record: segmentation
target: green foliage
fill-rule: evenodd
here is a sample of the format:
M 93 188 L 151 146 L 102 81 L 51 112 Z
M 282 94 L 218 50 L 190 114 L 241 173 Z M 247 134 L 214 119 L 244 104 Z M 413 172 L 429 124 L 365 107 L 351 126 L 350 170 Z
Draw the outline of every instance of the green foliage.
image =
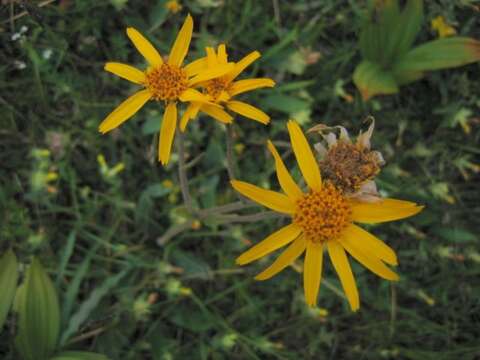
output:
M 16 257 L 11 249 L 4 253 L 0 259 L 0 289 L 2 289 L 2 295 L 0 298 L 0 329 L 2 328 L 14 298 L 17 285 L 18 273 L 18 266 Z
M 50 356 L 56 348 L 60 329 L 60 311 L 56 292 L 50 279 L 37 259 L 33 258 L 32 262 L 27 272 L 24 282 L 19 289 L 17 293 L 17 309 L 19 321 L 18 326 L 18 334 L 16 338 L 16 347 L 24 360 L 48 360 Z
M 67 351 L 59 354 L 51 358 L 50 360 L 109 360 L 106 356 L 90 352 L 76 351 Z
M 0 240 L 3 251 L 11 247 L 18 258 L 20 275 L 25 277 L 32 253 L 43 262 L 56 286 L 61 310 L 61 333 L 72 327 L 64 347 L 49 355 L 54 358 L 71 349 L 104 355 L 113 360 L 164 359 L 469 359 L 478 359 L 480 253 L 478 249 L 480 134 L 477 120 L 480 107 L 480 69 L 477 64 L 433 73 L 396 94 L 363 103 L 350 79 L 357 61 L 356 36 L 360 29 L 361 1 L 182 1 L 182 13 L 162 15 L 164 1 L 145 2 L 127 1 L 119 11 L 109 1 L 57 1 L 41 7 L 17 2 L 0 8 L 0 60 Z M 304 114 L 304 130 L 320 123 L 346 126 L 352 135 L 366 126 L 361 121 L 371 114 L 377 119 L 372 148 L 381 151 L 387 163 L 378 180 L 382 194 L 426 204 L 421 216 L 368 229 L 398 252 L 400 282 L 393 287 L 351 261 L 361 297 L 361 310 L 354 315 L 348 310 L 331 264 L 326 258 L 318 310 L 305 307 L 299 263 L 267 282 L 255 282 L 252 277 L 270 264 L 277 254 L 246 267 L 238 267 L 233 260 L 251 244 L 256 243 L 285 223 L 276 218 L 250 223 L 221 224 L 218 216 L 200 220 L 199 228 L 176 234 L 160 247 L 157 242 L 171 226 L 192 220 L 185 210 L 178 183 L 176 149 L 168 168 L 160 168 L 155 155 L 162 108 L 153 102 L 111 135 L 101 136 L 96 129 L 104 117 L 137 87 L 102 71 L 105 60 L 116 60 L 144 68 L 145 64 L 124 33 L 126 26 L 137 26 L 166 54 L 179 27 L 188 11 L 195 19 L 194 39 L 188 60 L 203 54 L 203 47 L 227 41 L 230 59 L 237 60 L 256 48 L 264 55 L 245 72 L 250 76 L 268 76 L 277 80 L 276 88 L 244 96 L 247 101 L 265 110 L 273 118 L 268 128 L 239 117 L 233 127 L 238 178 L 278 191 L 279 187 L 265 143 L 267 138 L 275 142 L 296 180 L 301 177 L 286 142 L 285 124 L 289 117 Z M 236 200 L 225 170 L 225 128 L 204 116 L 188 125 L 186 137 L 192 198 L 219 206 Z M 425 1 L 423 24 L 440 14 L 463 34 L 479 37 L 478 13 L 465 1 Z M 21 319 L 10 316 L 4 326 L 0 343 L 0 359 L 21 360 L 12 343 Z M 103 175 L 96 157 L 102 153 L 109 167 L 122 162 L 126 168 L 109 179 Z M 35 183 L 31 181 L 38 172 L 59 174 L 57 179 Z M 417 37 L 420 44 L 431 37 L 425 25 Z M 34 148 L 51 152 L 43 161 L 34 156 Z M 10 38 L 24 26 L 29 27 L 16 42 Z M 306 68 L 297 67 L 298 53 L 305 55 Z M 23 5 L 29 6 L 29 14 L 10 20 L 24 11 Z M 320 139 L 310 133 L 311 143 Z M 245 212 L 260 210 L 251 206 Z
M 424 17 L 423 0 L 407 0 L 403 9 L 400 8 L 397 0 L 375 1 L 371 2 L 370 8 L 359 35 L 359 45 L 364 60 L 356 68 L 353 75 L 354 82 L 365 101 L 379 94 L 393 94 L 399 92 L 399 86 L 411 83 L 420 79 L 424 76 L 425 72 L 461 66 L 480 60 L 480 42 L 466 37 L 455 37 L 439 39 L 411 48 L 421 29 L 421 25 Z

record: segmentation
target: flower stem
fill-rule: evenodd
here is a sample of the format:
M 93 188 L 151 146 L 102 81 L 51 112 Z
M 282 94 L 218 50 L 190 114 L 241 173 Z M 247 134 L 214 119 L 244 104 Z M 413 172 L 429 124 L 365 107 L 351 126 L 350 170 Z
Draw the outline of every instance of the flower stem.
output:
M 188 178 L 186 172 L 185 156 L 184 139 L 184 134 L 178 128 L 178 134 L 177 138 L 179 159 L 178 166 L 179 178 L 181 191 L 184 203 L 189 213 L 194 214 L 194 209 L 193 209 L 191 196 L 189 191 Z

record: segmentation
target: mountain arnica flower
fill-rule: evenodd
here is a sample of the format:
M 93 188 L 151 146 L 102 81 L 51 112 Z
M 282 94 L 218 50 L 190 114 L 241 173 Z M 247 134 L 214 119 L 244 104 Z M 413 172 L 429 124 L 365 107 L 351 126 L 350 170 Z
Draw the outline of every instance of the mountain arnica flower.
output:
M 278 181 L 285 194 L 263 189 L 249 183 L 232 180 L 232 185 L 239 193 L 268 208 L 291 217 L 291 223 L 272 234 L 237 258 L 237 264 L 244 265 L 259 259 L 284 246 L 289 245 L 270 266 L 255 277 L 256 280 L 267 280 L 291 264 L 305 252 L 303 277 L 305 298 L 308 305 L 315 306 L 320 285 L 324 250 L 327 250 L 339 278 L 352 310 L 357 311 L 360 305 L 359 296 L 354 277 L 347 256 L 347 252 L 361 264 L 382 278 L 392 281 L 398 280 L 398 275 L 386 265 L 398 265 L 395 252 L 382 241 L 354 223 L 374 224 L 402 219 L 413 216 L 424 208 L 412 202 L 386 198 L 378 202 L 362 202 L 348 197 L 330 181 L 322 181 L 319 166 L 307 140 L 298 124 L 290 120 L 287 125 L 293 151 L 308 188 L 304 193 L 293 179 L 274 146 L 269 140 L 268 147 L 274 158 Z
M 134 28 L 127 28 L 127 35 L 137 49 L 147 61 L 149 66 L 143 71 L 126 64 L 114 62 L 106 63 L 105 70 L 136 84 L 145 87 L 131 96 L 122 103 L 104 119 L 99 128 L 100 133 L 106 133 L 116 128 L 135 114 L 147 101 L 152 100 L 164 102 L 165 108 L 160 134 L 158 157 L 160 162 L 164 165 L 168 163 L 177 124 L 177 102 L 209 103 L 209 98 L 194 88 L 198 84 L 226 74 L 233 69 L 233 64 L 225 63 L 216 67 L 204 68 L 204 60 L 197 60 L 183 67 L 183 63 L 188 51 L 193 31 L 193 19 L 189 14 L 178 34 L 167 60 L 165 60 L 147 39 Z
M 270 122 L 270 117 L 261 110 L 247 103 L 232 99 L 236 96 L 246 92 L 265 87 L 272 87 L 276 84 L 271 78 L 254 78 L 235 81 L 236 79 L 246 68 L 260 57 L 259 51 L 253 51 L 238 62 L 236 62 L 232 70 L 224 75 L 198 84 L 202 88 L 205 95 L 211 103 L 199 102 L 192 101 L 182 118 L 180 128 L 184 129 L 189 121 L 197 116 L 199 111 L 203 112 L 212 117 L 220 122 L 228 124 L 233 121 L 233 117 L 227 112 L 217 106 L 212 106 L 212 103 L 226 106 L 228 110 L 232 111 L 252 120 L 254 120 L 266 125 Z M 219 67 L 224 67 L 228 62 L 228 57 L 225 44 L 220 44 L 217 49 L 217 53 L 211 46 L 206 48 L 207 55 L 204 59 L 204 66 L 208 69 L 215 69 Z
M 320 142 L 315 144 L 314 147 L 320 158 L 319 164 L 322 172 L 323 179 L 331 181 L 336 187 L 340 189 L 348 196 L 359 200 L 372 202 L 381 200 L 374 179 L 385 162 L 381 153 L 371 149 L 371 139 L 375 124 L 373 117 L 366 119 L 371 121 L 370 125 L 366 132 L 361 131 L 357 137 L 355 143 L 351 140 L 347 130 L 342 126 L 331 127 L 323 124 L 318 124 L 307 131 L 321 133 L 326 143 L 326 147 Z M 339 129 L 339 135 L 334 134 L 336 129 Z

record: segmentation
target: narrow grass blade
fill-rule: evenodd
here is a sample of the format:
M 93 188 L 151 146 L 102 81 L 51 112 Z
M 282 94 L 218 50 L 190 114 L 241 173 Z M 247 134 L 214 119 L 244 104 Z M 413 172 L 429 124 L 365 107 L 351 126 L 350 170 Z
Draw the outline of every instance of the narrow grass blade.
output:
M 107 359 L 109 358 L 104 355 L 96 353 L 91 352 L 77 351 L 66 351 L 57 355 L 50 359 L 51 360 L 109 360 Z
M 112 277 L 108 278 L 98 287 L 93 291 L 90 295 L 80 306 L 77 312 L 71 317 L 67 327 L 63 333 L 60 342 L 61 345 L 64 345 L 71 335 L 73 335 L 88 318 L 90 314 L 95 308 L 106 294 L 128 273 L 129 269 L 125 269 L 116 275 Z
M 18 266 L 16 257 L 12 250 L 8 250 L 0 259 L 0 287 L 2 294 L 0 297 L 0 329 L 2 328 L 5 320 L 12 304 L 15 293 L 17 287 L 18 273 Z

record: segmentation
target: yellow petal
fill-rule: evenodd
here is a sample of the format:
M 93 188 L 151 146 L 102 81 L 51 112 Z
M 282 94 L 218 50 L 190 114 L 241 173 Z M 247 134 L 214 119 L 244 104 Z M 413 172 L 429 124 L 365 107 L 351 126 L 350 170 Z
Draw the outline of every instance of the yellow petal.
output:
M 213 104 L 202 104 L 200 110 L 213 118 L 218 121 L 225 124 L 231 124 L 233 120 L 233 117 L 225 111 L 224 111 L 222 107 L 216 106 L 211 105 Z
M 306 252 L 304 268 L 304 291 L 306 302 L 309 306 L 315 306 L 317 302 L 318 290 L 319 292 L 321 278 L 323 257 L 323 245 L 318 243 L 309 242 L 306 248 Z
M 104 65 L 104 70 L 108 71 L 120 77 L 130 81 L 137 84 L 143 84 L 145 80 L 145 74 L 141 71 L 132 66 L 120 63 L 114 62 L 109 62 Z
M 320 190 L 322 186 L 321 177 L 319 167 L 308 142 L 301 129 L 295 121 L 290 120 L 287 125 L 293 150 L 299 166 L 307 185 L 314 190 Z
M 177 120 L 177 108 L 175 102 L 172 102 L 167 105 L 163 118 L 163 121 L 161 127 L 159 143 L 159 161 L 164 165 L 168 164 L 170 157 L 171 149 L 173 142 Z
M 306 241 L 303 236 L 299 236 L 269 267 L 255 277 L 255 280 L 266 280 L 272 277 L 291 264 L 305 251 L 306 245 Z
M 194 76 L 198 74 L 207 68 L 207 61 L 206 56 L 202 58 L 198 59 L 190 63 L 183 68 L 186 72 L 189 78 Z
M 263 189 L 251 184 L 242 181 L 232 180 L 231 183 L 235 190 L 239 192 L 243 195 L 258 203 L 263 205 L 273 210 L 283 213 L 289 214 L 293 214 L 295 210 L 295 206 L 293 202 L 285 195 L 272 191 Z
M 259 122 L 265 125 L 269 123 L 270 117 L 265 113 L 259 109 L 249 104 L 239 101 L 230 100 L 226 105 L 229 109 L 243 116 L 248 118 Z
M 147 61 L 150 65 L 156 67 L 164 63 L 159 53 L 149 41 L 138 31 L 134 28 L 130 27 L 127 30 L 127 35 L 137 49 Z
M 149 90 L 143 90 L 134 94 L 128 98 L 123 102 L 105 118 L 103 122 L 99 125 L 99 130 L 101 133 L 105 133 L 116 128 L 136 113 L 152 96 Z
M 233 96 L 260 88 L 268 87 L 272 87 L 276 84 L 272 79 L 264 78 L 257 78 L 253 79 L 249 79 L 241 80 L 232 83 L 229 93 Z
M 195 102 L 191 102 L 193 103 L 190 103 L 183 115 L 180 122 L 180 129 L 183 133 L 184 132 L 188 123 L 191 119 L 195 118 L 200 108 L 201 104 L 202 103 Z
M 283 191 L 294 201 L 295 201 L 304 195 L 301 190 L 292 178 L 285 165 L 281 157 L 272 142 L 268 139 L 267 145 L 275 160 L 276 171 L 278 180 Z
M 242 254 L 236 259 L 236 263 L 240 265 L 244 265 L 256 260 L 286 245 L 297 238 L 301 232 L 301 228 L 294 224 L 290 224 L 282 228 L 269 236 L 256 245 L 251 248 Z
M 196 75 L 196 76 L 189 80 L 188 84 L 189 86 L 193 86 L 205 81 L 220 77 L 228 73 L 234 67 L 233 63 L 229 63 L 222 65 L 218 65 L 212 68 L 206 69 L 203 70 Z
M 231 80 L 235 79 L 241 72 L 253 62 L 258 59 L 261 55 L 258 51 L 254 51 L 249 54 L 236 63 L 234 68 L 231 73 L 228 74 L 228 78 Z
M 209 68 L 213 68 L 218 65 L 217 57 L 215 51 L 213 47 L 206 47 L 205 49 L 207 56 L 208 69 Z
M 336 241 L 328 241 L 327 244 L 329 254 L 334 267 L 336 271 L 339 276 L 343 288 L 351 307 L 352 311 L 357 311 L 359 308 L 359 296 L 354 277 L 351 268 L 344 250 L 342 246 Z
M 397 274 L 390 269 L 377 257 L 373 254 L 368 252 L 366 248 L 364 248 L 360 242 L 355 240 L 350 237 L 341 237 L 339 241 L 342 246 L 358 261 L 364 266 L 379 276 L 385 279 L 393 281 L 397 281 L 399 279 Z
M 392 249 L 381 240 L 376 237 L 372 234 L 357 226 L 353 224 L 347 227 L 342 235 L 342 243 L 346 241 L 363 250 L 367 254 L 377 257 L 387 263 L 391 265 L 398 265 L 397 257 L 393 249 Z
M 387 198 L 379 202 L 365 203 L 354 201 L 351 204 L 353 221 L 363 223 L 373 224 L 397 220 L 412 216 L 420 212 L 424 207 L 411 202 Z
M 226 50 L 226 45 L 224 44 L 220 44 L 217 49 L 217 59 L 220 65 L 221 64 L 225 64 L 228 62 L 228 58 Z
M 179 95 L 179 99 L 183 102 L 193 102 L 191 101 L 200 102 L 208 102 L 210 101 L 208 97 L 199 91 L 192 88 L 189 88 Z
M 192 16 L 188 15 L 183 24 L 178 34 L 174 44 L 170 52 L 168 62 L 170 65 L 181 66 L 187 54 L 189 47 L 192 35 L 193 29 L 193 21 Z

